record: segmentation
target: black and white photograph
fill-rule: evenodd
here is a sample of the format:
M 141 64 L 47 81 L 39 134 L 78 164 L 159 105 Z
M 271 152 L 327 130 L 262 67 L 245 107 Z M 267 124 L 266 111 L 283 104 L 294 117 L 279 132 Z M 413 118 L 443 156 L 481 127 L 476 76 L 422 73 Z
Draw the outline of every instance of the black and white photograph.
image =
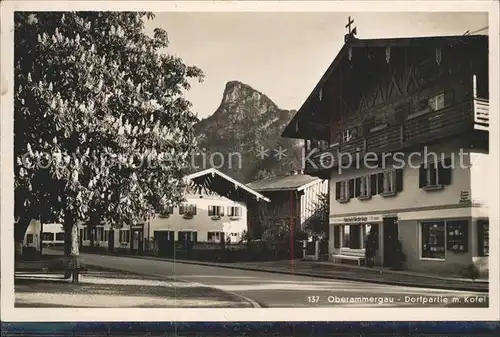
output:
M 480 316 L 498 304 L 498 248 L 489 244 L 498 241 L 498 18 L 498 4 L 486 1 L 462 8 L 459 1 L 435 2 L 445 7 L 437 11 L 393 9 L 390 1 L 355 7 L 356 1 L 333 7 L 296 2 L 297 9 L 268 2 L 241 5 L 220 1 L 195 4 L 187 2 L 40 2 L 6 1 L 2 6 L 2 152 L 1 157 L 2 307 L 11 319 L 27 309 L 34 320 L 39 308 L 49 321 L 59 309 L 107 309 L 110 314 L 114 308 L 189 309 L 193 319 L 206 319 L 213 309 L 236 309 L 243 316 L 258 312 L 260 319 L 273 319 L 272 308 L 321 309 L 387 309 L 408 319 L 412 309 L 421 309 L 419 317 L 433 317 L 433 309 Z

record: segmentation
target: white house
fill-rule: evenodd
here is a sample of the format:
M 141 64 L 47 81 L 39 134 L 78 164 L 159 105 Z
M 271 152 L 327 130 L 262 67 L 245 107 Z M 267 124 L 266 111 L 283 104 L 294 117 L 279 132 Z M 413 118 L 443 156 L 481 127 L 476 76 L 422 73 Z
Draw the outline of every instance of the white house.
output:
M 125 226 L 120 229 L 111 229 L 108 225 L 96 226 L 93 234 L 85 224 L 80 224 L 80 242 L 83 247 L 91 244 L 91 234 L 94 235 L 94 243 L 102 247 L 107 247 L 111 250 L 118 248 L 141 252 L 154 242 L 160 253 L 164 249 L 170 249 L 174 242 L 182 242 L 191 244 L 199 242 L 210 242 L 215 243 L 223 240 L 227 243 L 236 243 L 240 242 L 243 232 L 247 230 L 247 200 L 255 200 L 262 202 L 270 202 L 266 197 L 215 169 L 212 168 L 191 174 L 185 177 L 189 186 L 186 190 L 183 203 L 169 207 L 168 211 L 153 218 L 148 221 L 140 222 L 132 226 Z

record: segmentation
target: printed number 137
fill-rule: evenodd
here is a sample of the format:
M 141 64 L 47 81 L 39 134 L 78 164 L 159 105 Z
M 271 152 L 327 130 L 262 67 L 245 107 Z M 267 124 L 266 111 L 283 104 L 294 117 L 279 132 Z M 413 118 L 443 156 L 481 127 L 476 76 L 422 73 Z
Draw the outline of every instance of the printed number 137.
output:
M 318 303 L 319 301 L 319 296 L 308 296 L 308 302 L 311 303 Z

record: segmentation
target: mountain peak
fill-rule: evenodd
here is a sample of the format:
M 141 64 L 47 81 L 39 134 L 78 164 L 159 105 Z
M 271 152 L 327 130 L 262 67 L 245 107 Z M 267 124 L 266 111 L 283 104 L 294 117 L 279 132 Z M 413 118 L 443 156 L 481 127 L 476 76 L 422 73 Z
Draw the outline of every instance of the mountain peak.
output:
M 222 100 L 221 105 L 228 104 L 232 104 L 236 102 L 247 101 L 258 101 L 263 103 L 269 108 L 273 110 L 278 109 L 278 108 L 272 100 L 261 92 L 255 89 L 251 86 L 240 81 L 234 80 L 227 82 L 224 91 Z

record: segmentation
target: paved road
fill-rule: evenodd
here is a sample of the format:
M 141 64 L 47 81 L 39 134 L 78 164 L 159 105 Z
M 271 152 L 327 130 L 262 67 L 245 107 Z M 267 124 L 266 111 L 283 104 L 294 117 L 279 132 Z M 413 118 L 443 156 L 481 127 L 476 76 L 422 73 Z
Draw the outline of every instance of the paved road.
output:
M 240 270 L 188 264 L 176 263 L 166 261 L 88 254 L 82 254 L 83 261 L 87 264 L 108 267 L 133 272 L 164 277 L 173 277 L 184 281 L 195 282 L 238 294 L 257 301 L 262 307 L 390 307 L 398 306 L 407 307 L 488 307 L 488 294 L 479 293 L 385 285 L 351 281 L 329 280 L 307 277 Z M 427 299 L 427 304 L 421 304 Z

